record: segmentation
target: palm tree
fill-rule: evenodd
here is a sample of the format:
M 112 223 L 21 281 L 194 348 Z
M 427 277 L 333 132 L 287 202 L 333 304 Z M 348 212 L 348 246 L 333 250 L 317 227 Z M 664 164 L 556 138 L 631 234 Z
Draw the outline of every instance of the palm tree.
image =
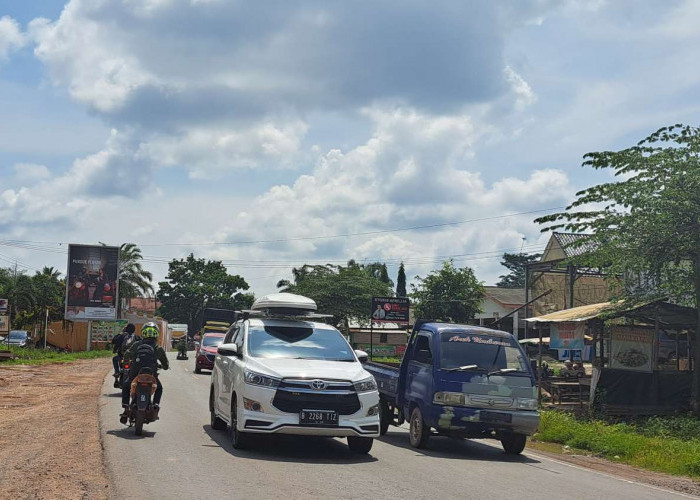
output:
M 0 295 L 9 300 L 11 320 L 15 318 L 19 310 L 29 310 L 33 308 L 36 302 L 36 294 L 32 279 L 23 272 L 15 269 L 0 269 Z
M 154 290 L 151 284 L 153 277 L 151 273 L 143 269 L 140 261 L 143 259 L 140 248 L 135 243 L 125 243 L 120 246 L 119 255 L 119 293 L 120 297 L 126 299 L 138 297 L 143 297 L 148 294 L 152 294 Z

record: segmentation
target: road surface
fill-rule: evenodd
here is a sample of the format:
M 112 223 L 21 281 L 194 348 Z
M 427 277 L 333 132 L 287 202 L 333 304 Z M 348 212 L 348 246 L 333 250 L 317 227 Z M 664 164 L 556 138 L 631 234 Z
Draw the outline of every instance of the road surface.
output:
M 208 399 L 210 379 L 209 372 L 193 374 L 193 359 L 178 362 L 172 355 L 171 370 L 162 373 L 164 392 L 160 420 L 145 427 L 143 437 L 135 437 L 133 429 L 119 424 L 120 400 L 109 376 L 105 381 L 100 410 L 101 428 L 108 471 L 115 484 L 115 498 L 133 499 L 272 498 L 404 498 L 419 499 L 452 498 L 467 499 L 516 498 L 520 500 L 558 497 L 570 499 L 581 498 L 653 499 L 691 497 L 565 464 L 527 451 L 520 457 L 506 457 L 497 441 L 459 441 L 442 438 L 431 439 L 428 450 L 415 450 L 408 445 L 407 429 L 391 427 L 387 435 L 376 441 L 369 457 L 352 455 L 342 439 L 311 439 L 293 436 L 265 436 L 255 441 L 255 450 L 237 451 L 230 446 L 226 432 L 212 430 L 209 425 Z

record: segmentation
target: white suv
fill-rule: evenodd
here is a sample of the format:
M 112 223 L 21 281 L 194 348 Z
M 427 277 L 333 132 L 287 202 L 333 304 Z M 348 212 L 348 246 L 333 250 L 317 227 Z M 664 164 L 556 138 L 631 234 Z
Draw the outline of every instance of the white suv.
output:
M 379 396 L 374 378 L 364 369 L 358 358 L 367 355 L 361 351 L 355 352 L 338 330 L 329 325 L 283 315 L 266 314 L 259 318 L 248 318 L 233 324 L 219 348 L 213 368 L 209 403 L 212 428 L 219 430 L 229 429 L 233 448 L 242 448 L 249 444 L 251 434 L 269 433 L 347 437 L 350 450 L 357 453 L 369 453 L 374 437 L 379 437 Z M 277 300 L 287 299 L 292 294 L 274 294 Z

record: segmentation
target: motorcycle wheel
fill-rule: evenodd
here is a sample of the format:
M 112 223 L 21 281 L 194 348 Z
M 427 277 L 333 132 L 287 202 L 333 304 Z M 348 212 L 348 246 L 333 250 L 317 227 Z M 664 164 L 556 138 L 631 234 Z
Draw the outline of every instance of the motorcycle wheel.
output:
M 140 436 L 142 435 L 145 418 L 144 412 L 140 411 L 137 411 L 135 417 L 135 435 Z

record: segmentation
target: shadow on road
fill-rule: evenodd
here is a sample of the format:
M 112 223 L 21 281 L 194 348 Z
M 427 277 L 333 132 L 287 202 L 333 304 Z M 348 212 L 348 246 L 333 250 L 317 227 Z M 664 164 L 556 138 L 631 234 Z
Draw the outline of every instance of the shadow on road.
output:
M 227 431 L 217 431 L 212 429 L 210 425 L 204 425 L 203 429 L 215 443 L 235 457 L 253 460 L 306 463 L 313 464 L 343 464 L 368 463 L 378 461 L 371 455 L 360 455 L 351 453 L 345 442 L 336 439 L 312 436 L 275 435 L 254 435 L 249 450 L 235 450 L 230 443 Z M 208 444 L 202 446 L 212 446 Z
M 155 436 L 156 432 L 152 431 L 143 430 L 142 436 L 136 436 L 133 427 L 124 427 L 124 428 L 108 430 L 107 429 L 106 434 L 115 436 L 123 439 L 132 440 L 137 440 L 145 438 L 151 438 Z
M 113 398 L 121 398 L 122 396 L 122 394 L 120 390 L 117 392 L 103 394 L 103 396 Z M 116 391 L 116 389 L 114 390 Z
M 417 456 L 425 456 L 449 459 L 509 462 L 531 464 L 540 462 L 525 455 L 507 455 L 501 449 L 472 440 L 455 439 L 444 437 L 431 437 L 427 444 L 427 448 L 419 449 L 412 447 L 409 442 L 408 431 L 391 431 L 377 439 L 382 442 L 411 451 Z

